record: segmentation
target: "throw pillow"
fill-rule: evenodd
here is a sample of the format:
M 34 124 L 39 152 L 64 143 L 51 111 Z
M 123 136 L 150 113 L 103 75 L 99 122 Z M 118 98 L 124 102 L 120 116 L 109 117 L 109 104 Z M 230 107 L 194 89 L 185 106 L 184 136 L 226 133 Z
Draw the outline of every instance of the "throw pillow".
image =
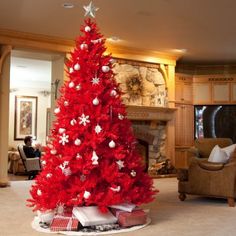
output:
M 212 150 L 208 159 L 209 162 L 224 163 L 226 163 L 227 162 L 229 158 L 226 152 L 223 150 L 217 145 L 212 149 Z
M 225 151 L 229 158 L 231 155 L 234 151 L 236 147 L 236 144 L 232 144 L 232 145 L 222 148 L 221 150 Z

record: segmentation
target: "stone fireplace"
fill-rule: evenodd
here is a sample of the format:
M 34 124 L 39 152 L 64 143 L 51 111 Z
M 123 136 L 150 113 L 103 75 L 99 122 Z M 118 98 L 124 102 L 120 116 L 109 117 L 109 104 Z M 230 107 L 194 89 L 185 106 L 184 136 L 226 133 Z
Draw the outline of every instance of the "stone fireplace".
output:
M 146 170 L 153 176 L 157 175 L 157 171 L 160 167 L 160 163 L 162 163 L 169 159 L 171 162 L 172 158 L 171 153 L 173 153 L 174 144 L 173 146 L 167 145 L 173 142 L 173 133 L 171 136 L 170 130 L 170 126 L 174 124 L 172 124 L 174 116 L 175 108 L 156 107 L 136 106 L 127 106 L 127 113 L 128 117 L 132 122 L 134 133 L 139 142 L 139 148 L 141 148 L 141 153 L 144 158 L 144 161 L 146 165 Z

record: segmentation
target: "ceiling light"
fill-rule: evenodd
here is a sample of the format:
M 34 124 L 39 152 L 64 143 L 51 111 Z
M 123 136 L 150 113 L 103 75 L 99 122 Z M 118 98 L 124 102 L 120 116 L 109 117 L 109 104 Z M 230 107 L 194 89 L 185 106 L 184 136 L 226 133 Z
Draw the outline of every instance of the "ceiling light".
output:
M 186 53 L 187 51 L 187 49 L 173 49 L 170 51 L 177 53 Z
M 120 38 L 116 36 L 112 36 L 108 38 L 107 39 L 107 40 L 112 42 L 116 42 L 120 41 Z
M 67 9 L 71 9 L 75 7 L 74 6 L 72 3 L 63 3 L 62 6 L 63 7 Z

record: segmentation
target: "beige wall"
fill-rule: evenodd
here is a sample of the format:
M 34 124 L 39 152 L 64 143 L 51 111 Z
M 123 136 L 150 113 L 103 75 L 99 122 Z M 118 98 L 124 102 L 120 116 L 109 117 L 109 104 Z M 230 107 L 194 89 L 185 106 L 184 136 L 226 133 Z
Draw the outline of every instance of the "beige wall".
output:
M 14 126 L 15 106 L 15 97 L 16 95 L 25 96 L 34 96 L 38 97 L 37 127 L 37 141 L 43 144 L 44 146 L 46 139 L 46 111 L 50 106 L 51 99 L 50 96 L 44 96 L 42 95 L 38 92 L 33 90 L 25 89 L 26 90 L 22 90 L 15 92 L 11 92 L 10 95 L 10 100 L 9 127 L 9 146 L 16 147 L 19 143 L 23 143 L 22 142 L 21 140 L 14 140 Z

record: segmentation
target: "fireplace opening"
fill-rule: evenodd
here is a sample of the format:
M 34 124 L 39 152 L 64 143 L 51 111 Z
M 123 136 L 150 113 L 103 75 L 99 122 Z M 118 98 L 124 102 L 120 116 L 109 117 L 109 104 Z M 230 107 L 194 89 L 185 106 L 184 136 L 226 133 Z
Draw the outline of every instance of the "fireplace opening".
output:
M 142 164 L 144 167 L 144 171 L 147 172 L 148 172 L 149 164 L 149 146 L 148 142 L 145 141 L 140 139 L 137 139 L 138 143 L 137 144 L 138 153 L 139 152 L 142 158 Z

